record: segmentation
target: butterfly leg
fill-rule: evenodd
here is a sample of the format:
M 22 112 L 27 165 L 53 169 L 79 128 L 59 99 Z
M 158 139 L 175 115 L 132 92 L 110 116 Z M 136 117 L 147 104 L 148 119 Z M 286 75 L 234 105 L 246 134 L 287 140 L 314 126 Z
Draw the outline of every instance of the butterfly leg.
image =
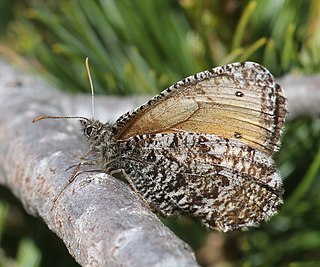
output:
M 92 144 L 87 151 L 81 156 L 80 157 L 80 162 L 76 164 L 72 165 L 65 170 L 67 171 L 73 168 L 75 168 L 74 169 L 68 181 L 60 190 L 53 200 L 53 205 L 52 203 L 51 211 L 54 209 L 56 202 L 61 195 L 64 190 L 71 184 L 74 182 L 78 175 L 79 175 L 84 172 L 97 171 L 99 170 L 97 170 L 83 171 L 79 172 L 80 167 L 86 165 L 97 165 L 99 161 L 95 160 L 87 159 L 87 157 L 92 150 Z
M 73 165 L 66 170 L 66 171 L 70 169 L 71 168 L 75 167 L 75 168 L 67 183 L 65 183 L 65 184 L 55 197 L 52 202 L 53 202 L 51 209 L 51 212 L 54 208 L 57 200 L 65 189 L 76 179 L 78 171 L 81 165 L 81 162 L 76 165 Z
M 101 172 L 101 170 L 97 169 L 87 170 L 79 171 L 80 167 L 84 164 L 81 162 L 75 166 L 75 169 L 70 177 L 68 181 L 60 190 L 53 200 L 53 205 L 52 203 L 51 212 L 54 208 L 57 200 L 59 198 L 64 190 L 75 181 L 78 176 L 83 173 L 90 172 Z

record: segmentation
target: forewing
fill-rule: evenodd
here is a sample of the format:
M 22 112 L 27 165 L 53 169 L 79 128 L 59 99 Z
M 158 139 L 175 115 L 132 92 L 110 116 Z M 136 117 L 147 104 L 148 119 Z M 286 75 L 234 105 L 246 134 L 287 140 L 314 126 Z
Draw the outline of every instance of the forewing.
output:
M 135 136 L 125 141 L 118 141 L 117 148 L 120 152 L 120 157 L 116 164 L 115 168 L 124 170 L 144 199 L 157 211 L 166 217 L 177 214 L 188 214 L 201 221 L 204 225 L 226 231 L 249 226 L 255 226 L 261 221 L 266 220 L 276 213 L 282 202 L 282 183 L 271 158 L 236 140 L 224 139 L 218 136 L 184 133 L 163 134 Z
M 235 63 L 198 73 L 179 82 L 168 88 L 137 109 L 124 115 L 118 119 L 113 129 L 117 140 L 124 140 L 132 136 L 146 134 L 187 132 L 213 134 L 227 138 L 236 138 L 270 156 L 276 150 L 279 142 L 286 112 L 285 107 L 285 100 L 281 87 L 275 83 L 273 78 L 269 71 L 257 63 L 246 62 L 244 63 Z

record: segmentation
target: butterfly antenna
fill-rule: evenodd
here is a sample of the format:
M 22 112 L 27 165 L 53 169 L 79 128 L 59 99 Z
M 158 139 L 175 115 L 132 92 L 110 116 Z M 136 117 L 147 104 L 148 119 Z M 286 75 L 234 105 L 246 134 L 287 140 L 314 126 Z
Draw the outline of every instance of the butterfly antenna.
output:
M 92 118 L 96 117 L 95 116 L 94 98 L 94 90 L 93 85 L 92 78 L 89 66 L 89 59 L 88 56 L 85 60 L 86 68 L 89 80 L 91 92 L 91 100 Z
M 91 99 L 92 117 L 93 119 L 95 115 L 94 100 L 94 92 L 92 78 L 89 66 L 89 58 L 87 57 L 85 61 L 87 71 L 89 79 L 91 91 Z M 46 119 L 81 119 L 87 121 L 88 121 L 88 119 L 84 117 L 80 116 L 49 116 L 45 115 L 47 116 L 40 116 L 34 119 L 33 120 L 32 122 L 34 123 L 41 120 Z
M 47 116 L 40 116 L 32 120 L 33 124 L 34 123 L 41 120 L 46 119 L 81 119 L 87 121 L 88 121 L 88 119 L 84 117 L 78 116 L 51 116 L 45 115 Z

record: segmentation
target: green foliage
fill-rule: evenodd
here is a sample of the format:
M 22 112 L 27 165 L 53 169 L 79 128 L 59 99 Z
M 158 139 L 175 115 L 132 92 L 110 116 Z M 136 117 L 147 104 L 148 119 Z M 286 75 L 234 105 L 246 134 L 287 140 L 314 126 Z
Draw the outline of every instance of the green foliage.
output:
M 320 37 L 318 31 L 320 8 L 318 1 L 270 1 L 266 0 L 243 2 L 243 7 L 238 9 L 229 7 L 224 1 L 173 1 L 107 0 L 83 1 L 70 0 L 66 1 L 51 2 L 51 7 L 41 1 L 33 1 L 28 9 L 20 11 L 20 19 L 11 25 L 9 33 L 15 41 L 16 49 L 42 66 L 41 70 L 63 90 L 88 91 L 88 84 L 84 66 L 84 58 L 89 56 L 97 93 L 122 94 L 151 93 L 158 92 L 178 80 L 201 70 L 235 61 L 253 60 L 262 63 L 277 75 L 284 73 L 293 68 L 297 68 L 304 72 L 316 72 L 320 67 L 319 51 Z
M 23 239 L 20 243 L 17 258 L 17 267 L 36 267 L 40 266 L 41 255 L 38 249 L 31 240 L 25 239 Z
M 123 94 L 136 93 L 153 93 L 166 86 L 173 81 L 181 78 L 181 72 L 184 76 L 197 71 L 197 62 L 190 55 L 190 47 L 185 40 L 185 32 L 191 31 L 186 18 L 181 10 L 172 8 L 170 1 L 136 1 L 82 1 L 70 0 L 60 4 L 54 11 L 38 1 L 33 7 L 25 11 L 25 17 L 11 28 L 14 35 L 20 37 L 19 49 L 30 57 L 39 60 L 45 67 L 61 88 L 67 89 L 88 91 L 87 77 L 84 71 L 84 57 L 89 56 L 93 72 L 96 92 L 102 92 Z M 33 43 L 25 44 L 31 40 Z M 82 80 L 78 78 L 83 74 Z
M 64 90 L 79 91 L 90 91 L 84 65 L 84 57 L 89 57 L 97 93 L 120 94 L 153 94 L 186 76 L 211 67 L 237 61 L 252 60 L 263 64 L 276 76 L 284 74 L 292 70 L 307 74 L 320 72 L 320 1 L 314 0 L 307 1 L 273 0 L 244 1 L 186 0 L 175 1 L 163 0 L 103 0 L 81 1 L 72 0 L 43 2 L 39 0 L 25 1 L 26 9 L 16 8 L 16 19 L 9 26 L 6 41 L 7 45 L 28 59 L 28 63 L 35 67 Z M 314 266 L 319 265 L 320 237 L 319 233 L 320 217 L 319 213 L 320 203 L 319 191 L 320 185 L 320 123 L 316 120 L 301 118 L 287 125 L 281 151 L 277 154 L 277 162 L 285 182 L 285 204 L 279 214 L 261 228 L 242 233 L 239 238 L 241 257 L 237 262 L 246 266 Z M 203 231 L 186 220 L 173 221 L 168 222 L 177 233 L 197 248 L 203 240 Z M 195 239 L 190 239 L 190 233 L 194 233 Z M 0 213 L 0 238 L 1 236 L 1 211 Z
M 66 266 L 70 267 L 79 266 L 69 254 L 65 246 L 57 236 L 50 231 L 42 221 L 26 214 L 22 206 L 14 196 L 6 189 L 0 186 L 0 199 L 5 199 L 0 201 L 0 267 L 23 267 L 29 267 L 46 266 L 44 267 Z
M 7 203 L 0 201 L 0 266 L 6 266 L 29 267 L 36 267 L 40 266 L 41 255 L 38 250 L 33 241 L 27 239 L 23 239 L 19 244 L 16 261 L 13 259 L 7 256 L 4 251 L 1 250 L 2 244 L 1 239 L 4 234 L 4 228 L 8 215 L 9 206 Z
M 10 20 L 13 19 L 12 6 L 12 0 L 3 0 L 1 1 L 0 2 L 0 8 L 1 12 L 0 21 L 0 38 L 2 38 L 6 31 L 6 28 Z
M 1 239 L 5 223 L 8 209 L 8 205 L 5 203 L 0 202 L 0 245 L 1 243 Z
M 8 204 L 0 201 L 0 266 L 5 266 L 7 259 L 1 254 L 4 254 L 1 248 L 2 246 L 2 242 L 1 242 L 3 234 L 5 224 L 8 210 Z
M 320 197 L 319 193 L 320 183 L 320 120 L 315 121 L 301 118 L 294 121 L 287 126 L 283 143 L 282 148 L 278 155 L 277 161 L 285 184 L 285 203 L 279 214 L 263 227 L 259 229 L 255 229 L 251 230 L 243 236 L 242 248 L 244 252 L 244 261 L 247 266 L 286 266 L 293 264 L 292 266 L 305 266 L 300 264 L 308 264 L 307 266 L 318 266 L 320 261 L 319 253 L 320 249 L 320 234 L 319 230 L 320 220 Z

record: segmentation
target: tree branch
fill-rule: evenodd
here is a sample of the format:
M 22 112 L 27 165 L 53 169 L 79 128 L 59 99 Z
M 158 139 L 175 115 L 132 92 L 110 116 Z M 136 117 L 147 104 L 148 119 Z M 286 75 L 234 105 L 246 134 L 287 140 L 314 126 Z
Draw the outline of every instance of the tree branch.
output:
M 75 182 L 63 191 L 52 210 L 52 201 L 71 176 L 73 169 L 66 170 L 71 166 L 78 163 L 77 156 L 81 156 L 88 147 L 80 132 L 78 122 L 69 120 L 44 121 L 32 125 L 32 119 L 41 114 L 50 114 L 54 115 L 71 114 L 70 105 L 82 105 L 83 98 L 64 94 L 51 89 L 47 89 L 45 84 L 30 77 L 20 74 L 0 61 L 0 100 L 1 124 L 0 141 L 0 168 L 3 172 L 0 176 L 0 184 L 6 185 L 21 201 L 28 212 L 35 216 L 41 216 L 51 230 L 62 239 L 77 262 L 84 266 L 198 266 L 190 247 L 179 239 L 151 212 L 144 205 L 126 184 L 112 177 L 102 173 L 84 173 L 78 176 Z M 131 106 L 119 106 L 120 100 L 110 102 L 108 109 L 118 107 L 130 110 Z M 86 97 L 85 105 L 90 109 L 90 100 Z M 78 115 L 83 113 L 76 111 Z
M 192 250 L 162 224 L 157 217 L 146 208 L 127 185 L 112 177 L 102 173 L 82 173 L 61 195 L 52 210 L 52 201 L 74 172 L 69 167 L 79 162 L 77 158 L 85 152 L 88 145 L 80 132 L 78 122 L 70 120 L 45 121 L 35 124 L 31 123 L 32 119 L 40 115 L 77 115 L 90 117 L 90 96 L 64 94 L 50 88 L 41 81 L 18 72 L 0 60 L 0 110 L 1 114 L 0 151 L 0 184 L 7 186 L 21 201 L 28 212 L 35 216 L 40 216 L 52 231 L 62 238 L 69 251 L 80 265 L 88 266 L 197 266 Z M 278 81 L 283 87 L 288 100 L 289 120 L 301 115 L 320 116 L 320 76 L 306 77 L 296 77 L 289 75 Z M 114 120 L 122 114 L 144 102 L 148 98 L 120 98 L 107 96 L 96 98 L 96 117 L 103 121 Z
M 289 74 L 284 77 L 276 81 L 284 88 L 285 95 L 287 98 L 287 103 L 288 111 L 287 120 L 289 121 L 302 116 L 310 117 L 315 118 L 320 118 L 320 75 L 304 76 L 299 75 L 295 74 Z

